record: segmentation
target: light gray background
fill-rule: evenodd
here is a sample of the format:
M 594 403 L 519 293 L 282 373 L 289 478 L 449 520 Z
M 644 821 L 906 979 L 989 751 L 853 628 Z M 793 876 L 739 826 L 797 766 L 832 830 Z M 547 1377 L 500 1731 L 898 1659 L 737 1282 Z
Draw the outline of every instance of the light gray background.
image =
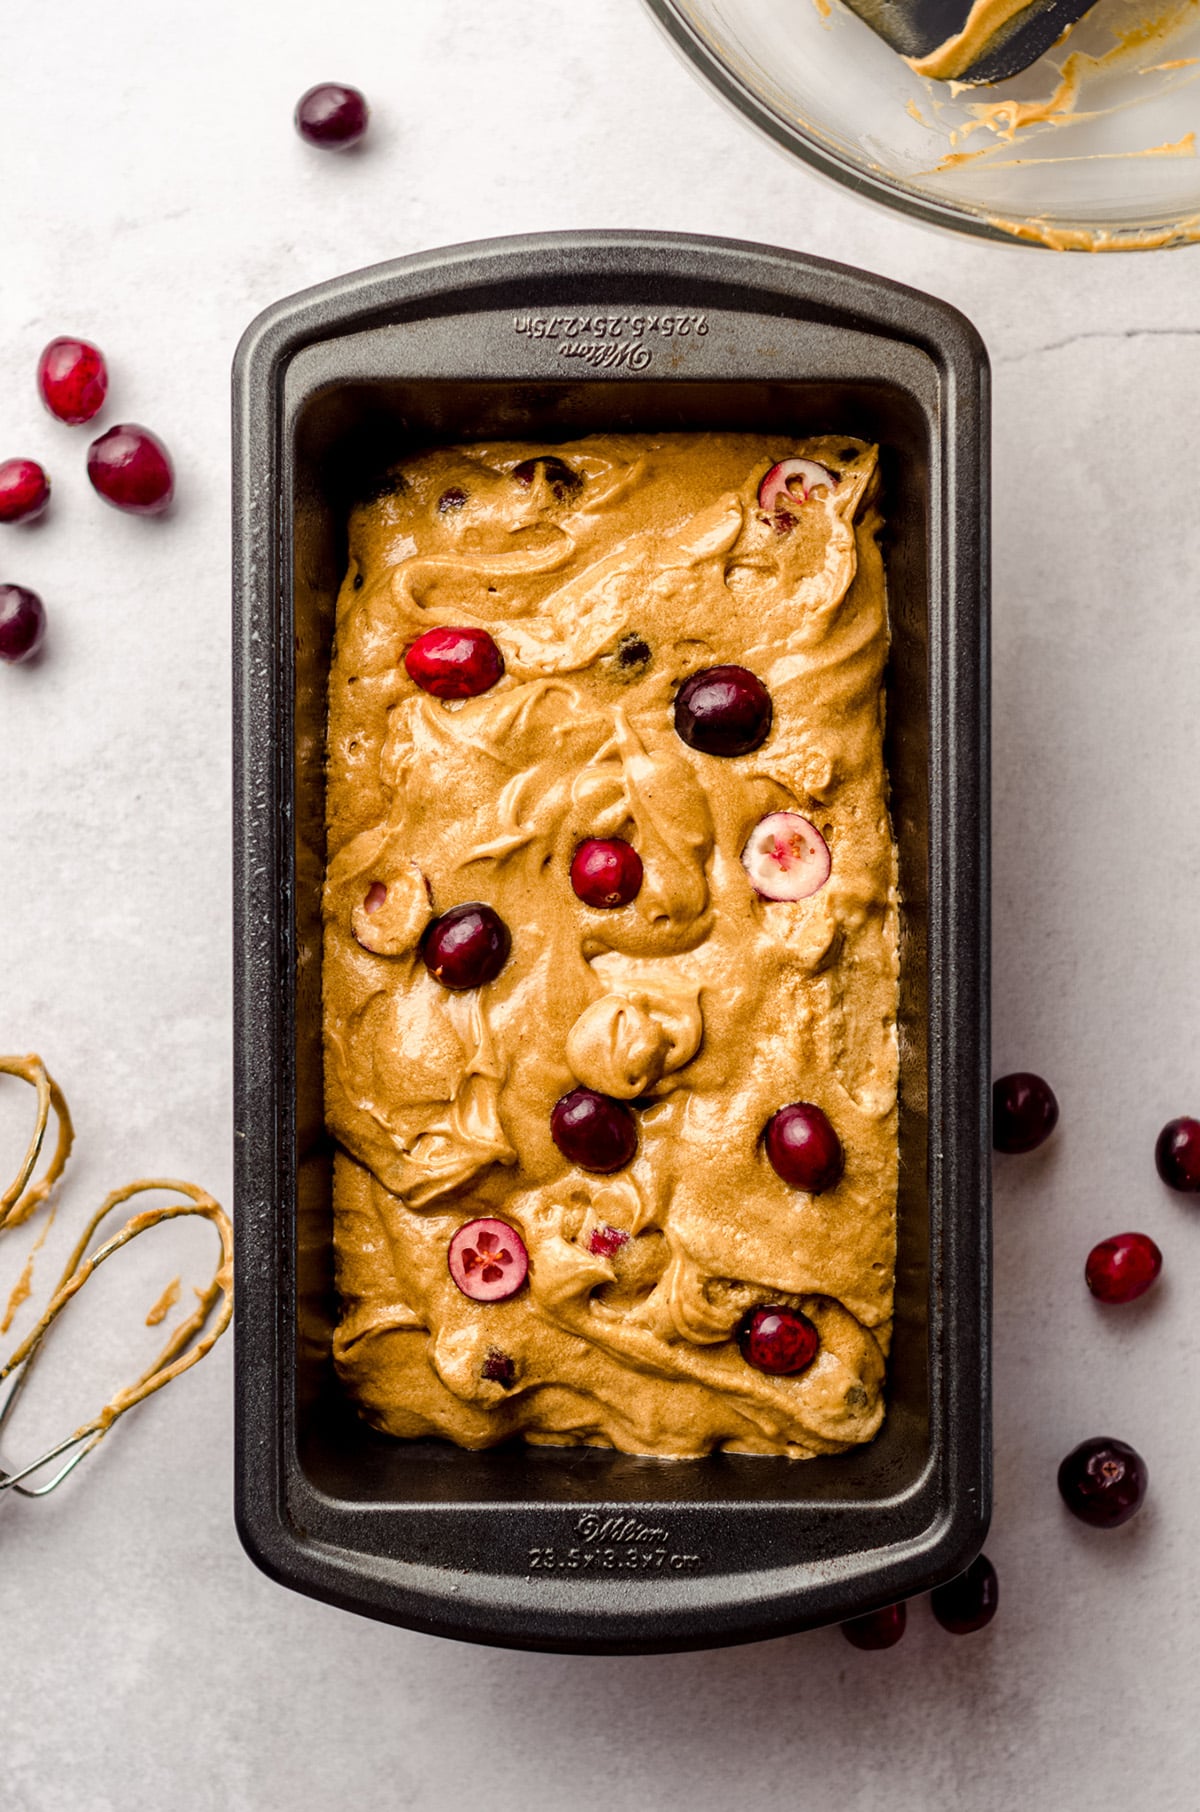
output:
M 1200 1800 L 1196 1703 L 1200 1213 L 1157 1183 L 1151 1145 L 1164 1118 L 1200 1106 L 1197 1041 L 1200 778 L 1197 773 L 1199 252 L 1091 259 L 957 242 L 881 214 L 793 168 L 700 90 L 632 0 L 253 0 L 124 0 L 5 7 L 0 27 L 0 453 L 43 458 L 56 484 L 52 516 L 33 530 L 0 529 L 0 574 L 43 592 L 53 626 L 40 664 L 0 672 L 0 1046 L 43 1051 L 75 1104 L 81 1140 L 53 1240 L 115 1182 L 163 1168 L 230 1195 L 230 1082 L 228 366 L 240 330 L 263 305 L 311 282 L 409 250 L 503 232 L 582 226 L 681 228 L 776 242 L 866 266 L 946 296 L 976 320 L 995 368 L 995 1066 L 1042 1069 L 1060 1091 L 1063 1128 L 1043 1155 L 997 1166 L 997 1509 L 988 1548 L 1002 1576 L 1002 1612 L 988 1633 L 956 1642 L 914 1604 L 906 1640 L 888 1655 L 859 1655 L 834 1630 L 742 1650 L 650 1659 L 574 1660 L 473 1649 L 369 1624 L 281 1591 L 243 1558 L 231 1522 L 231 1346 L 132 1418 L 54 1500 L 0 1503 L 0 1802 L 8 1812 L 306 1812 L 332 1804 L 435 1808 L 648 1808 L 663 1812 L 805 1803 L 910 1812 L 1040 1809 L 1193 1808 Z M 119 516 L 89 493 L 85 431 L 52 423 L 34 397 L 39 349 L 63 330 L 94 336 L 110 356 L 113 400 L 98 425 L 140 419 L 163 434 L 178 461 L 178 508 L 161 523 Z M 198 1234 L 134 1258 L 64 1333 L 8 1442 L 14 1452 L 80 1417 L 120 1366 L 141 1317 L 182 1256 L 198 1268 L 208 1251 Z M 1082 1436 L 1104 1431 L 1133 1440 L 1153 1472 L 1150 1507 L 1123 1532 L 1095 1534 L 1065 1516 L 1053 1486 L 1057 1459 Z M 1132 1225 L 1151 1231 L 1166 1252 L 1166 1280 L 1145 1305 L 1105 1313 L 1086 1296 L 1081 1263 L 1092 1240 Z M 289 124 L 297 95 L 323 78 L 359 82 L 375 108 L 369 146 L 340 160 L 306 149 Z M 14 1149 L 26 1103 L 0 1089 L 0 1133 Z M 26 1245 L 12 1234 L 0 1259 L 0 1304 Z

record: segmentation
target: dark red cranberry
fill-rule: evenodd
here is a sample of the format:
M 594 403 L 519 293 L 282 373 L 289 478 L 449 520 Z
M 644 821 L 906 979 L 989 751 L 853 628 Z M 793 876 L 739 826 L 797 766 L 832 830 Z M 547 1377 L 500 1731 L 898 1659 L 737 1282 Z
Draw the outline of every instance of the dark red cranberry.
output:
M 439 514 L 445 514 L 457 512 L 463 508 L 467 501 L 467 494 L 465 490 L 458 486 L 446 489 L 439 498 L 436 506 Z
M 820 1345 L 818 1332 L 811 1320 L 800 1311 L 784 1305 L 760 1305 L 747 1313 L 738 1328 L 737 1339 L 745 1362 L 766 1373 L 779 1376 L 795 1375 L 807 1369 L 815 1359 Z
M 589 1250 L 592 1254 L 611 1259 L 624 1246 L 629 1242 L 630 1235 L 623 1230 L 609 1225 L 593 1228 L 589 1241 Z
M 506 1388 L 510 1388 L 515 1381 L 516 1369 L 513 1359 L 498 1348 L 489 1348 L 482 1367 L 482 1375 L 485 1379 L 499 1383 Z
M 356 88 L 334 83 L 315 85 L 302 96 L 296 107 L 294 118 L 297 131 L 309 143 L 322 148 L 337 150 L 345 149 L 362 138 L 369 122 L 369 110 L 364 95 Z
M 44 638 L 46 623 L 44 606 L 37 594 L 21 586 L 0 584 L 0 660 L 13 664 L 26 660 L 36 653 Z
M 405 656 L 405 665 L 410 678 L 426 692 L 443 699 L 458 699 L 478 696 L 496 684 L 504 670 L 503 658 L 491 636 L 481 628 L 444 626 L 427 630 L 410 647 Z
M 790 1186 L 814 1195 L 827 1191 L 840 1181 L 844 1168 L 844 1154 L 839 1138 L 824 1111 L 812 1103 L 799 1102 L 787 1105 L 776 1112 L 768 1123 L 764 1136 L 767 1155 L 775 1171 Z
M 841 1626 L 843 1635 L 855 1647 L 865 1651 L 885 1650 L 899 1642 L 906 1629 L 906 1605 L 902 1602 L 843 1622 Z
M 674 729 L 689 747 L 707 754 L 722 757 L 737 757 L 753 751 L 765 741 L 772 723 L 772 699 L 761 681 L 747 669 L 733 665 L 723 665 L 700 671 L 687 679 L 677 692 L 674 703 Z
M 551 1112 L 551 1131 L 555 1144 L 568 1161 L 593 1173 L 606 1174 L 619 1170 L 631 1161 L 637 1150 L 637 1131 L 635 1118 L 625 1103 L 580 1086 L 561 1098 Z
M 544 455 L 522 461 L 513 470 L 512 477 L 525 488 L 532 486 L 540 466 L 555 498 L 561 502 L 579 489 L 583 482 L 580 476 L 558 456 Z
M 37 374 L 39 391 L 46 408 L 58 419 L 70 425 L 77 425 L 88 421 L 99 411 L 105 399 L 108 381 L 105 361 L 99 349 L 84 340 L 61 336 L 50 342 L 41 354 Z
M 511 938 L 507 926 L 493 908 L 481 902 L 468 902 L 452 908 L 428 925 L 421 942 L 421 955 L 431 975 L 449 990 L 463 991 L 479 987 L 493 980 L 503 968 L 511 950 Z
M 636 897 L 643 880 L 643 864 L 637 851 L 622 838 L 607 839 L 587 839 L 578 848 L 571 863 L 570 878 L 574 892 L 583 902 L 595 908 L 612 909 L 625 906 Z
M 88 449 L 87 470 L 93 487 L 104 500 L 121 510 L 142 515 L 156 515 L 166 510 L 173 498 L 174 478 L 170 456 L 160 439 L 149 430 L 136 424 L 120 424 L 95 440 Z
M 998 1606 L 998 1579 L 992 1563 L 983 1555 L 979 1555 L 965 1571 L 954 1579 L 934 1589 L 931 1595 L 931 1605 L 935 1618 L 944 1629 L 953 1634 L 973 1633 L 985 1627 L 995 1616 Z
M 451 1239 L 448 1251 L 448 1267 L 453 1280 L 463 1294 L 477 1302 L 497 1302 L 509 1298 L 521 1288 L 528 1271 L 528 1252 L 521 1235 L 510 1224 L 495 1218 L 485 1217 L 470 1221 L 459 1228 Z
M 1060 1464 L 1057 1477 L 1059 1491 L 1068 1508 L 1079 1518 L 1095 1527 L 1110 1528 L 1126 1523 L 1140 1508 L 1146 1495 L 1148 1473 L 1144 1460 L 1130 1445 L 1111 1437 L 1099 1437 L 1080 1443 Z
M 1167 1123 L 1158 1136 L 1155 1151 L 1156 1166 L 1161 1179 L 1171 1188 L 1181 1192 L 1200 1192 L 1200 1121 L 1187 1117 L 1180 1117 Z
M 1044 1079 L 1033 1073 L 1018 1072 L 997 1079 L 993 1085 L 993 1145 L 997 1151 L 1008 1154 L 1026 1153 L 1038 1147 L 1050 1136 L 1058 1122 L 1059 1108 L 1053 1091 Z
M 642 637 L 631 634 L 623 637 L 617 646 L 617 660 L 621 669 L 630 670 L 645 667 L 651 658 L 651 647 Z
M 50 484 L 45 470 L 34 460 L 15 458 L 0 463 L 0 523 L 32 522 L 43 513 L 50 499 Z
M 1093 1295 L 1102 1302 L 1117 1304 L 1129 1302 L 1141 1296 L 1158 1279 L 1162 1266 L 1162 1254 L 1156 1243 L 1143 1233 L 1131 1232 L 1117 1235 L 1097 1244 L 1088 1255 L 1085 1270 L 1086 1283 Z

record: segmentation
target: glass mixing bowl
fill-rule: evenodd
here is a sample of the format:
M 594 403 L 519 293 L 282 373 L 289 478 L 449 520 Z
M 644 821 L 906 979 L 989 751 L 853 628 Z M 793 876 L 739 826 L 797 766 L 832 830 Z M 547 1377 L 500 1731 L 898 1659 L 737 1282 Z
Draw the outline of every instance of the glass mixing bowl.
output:
M 1178 0 L 1156 15 L 1143 0 L 1103 0 L 1047 54 L 1020 75 L 984 88 L 921 78 L 840 0 L 646 0 L 677 48 L 721 95 L 779 144 L 817 170 L 869 197 L 928 222 L 990 238 L 1072 250 L 1142 250 L 1200 240 L 1200 166 L 1194 137 L 1200 122 L 1200 0 Z

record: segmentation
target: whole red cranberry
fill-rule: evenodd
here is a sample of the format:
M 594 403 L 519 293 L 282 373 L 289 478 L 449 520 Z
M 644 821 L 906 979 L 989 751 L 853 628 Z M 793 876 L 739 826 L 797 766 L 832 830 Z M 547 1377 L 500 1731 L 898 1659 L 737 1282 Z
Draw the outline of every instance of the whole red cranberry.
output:
M 625 906 L 635 898 L 642 884 L 643 864 L 637 851 L 622 838 L 587 839 L 578 848 L 571 863 L 570 878 L 574 892 L 584 903 L 599 909 L 613 909 Z
M 739 1326 L 737 1338 L 744 1360 L 759 1370 L 775 1376 L 795 1375 L 807 1369 L 816 1358 L 820 1343 L 818 1331 L 812 1321 L 800 1311 L 785 1305 L 761 1305 L 748 1312 Z
M 493 980 L 504 967 L 511 949 L 509 928 L 491 906 L 480 902 L 468 902 L 454 907 L 431 922 L 422 936 L 420 950 L 427 969 L 441 985 L 452 991 L 464 991 L 479 987 Z
M 934 1589 L 931 1595 L 931 1606 L 936 1619 L 949 1633 L 960 1634 L 973 1633 L 985 1627 L 995 1616 L 998 1606 L 998 1579 L 992 1563 L 981 1553 L 962 1574 Z
M 32 522 L 43 513 L 50 499 L 50 484 L 45 470 L 35 460 L 15 458 L 0 463 L 0 523 Z
M 1161 1179 L 1174 1190 L 1188 1193 L 1200 1191 L 1200 1121 L 1187 1117 L 1180 1117 L 1167 1123 L 1158 1136 L 1155 1151 L 1156 1166 Z
M 95 490 L 106 502 L 121 510 L 142 515 L 157 515 L 166 510 L 173 498 L 174 478 L 170 457 L 161 440 L 149 430 L 136 424 L 119 424 L 94 441 L 88 449 L 88 475 Z
M 846 1639 L 855 1647 L 865 1651 L 885 1650 L 899 1642 L 906 1628 L 906 1604 L 901 1602 L 843 1622 L 841 1628 Z
M 797 1101 L 778 1110 L 767 1124 L 764 1137 L 768 1157 L 777 1174 L 791 1187 L 814 1195 L 827 1191 L 840 1181 L 844 1168 L 844 1154 L 839 1138 L 828 1118 L 821 1108 L 811 1103 Z
M 521 461 L 513 470 L 512 477 L 525 488 L 532 486 L 540 466 L 556 500 L 563 501 L 582 486 L 582 478 L 558 456 L 544 455 Z
M 674 700 L 674 724 L 677 733 L 689 747 L 707 754 L 722 757 L 737 757 L 753 751 L 765 741 L 772 723 L 772 697 L 755 674 L 740 666 L 723 665 L 700 671 L 684 682 Z
M 1111 1437 L 1098 1437 L 1080 1443 L 1060 1464 L 1057 1477 L 1059 1491 L 1065 1503 L 1075 1516 L 1095 1527 L 1109 1528 L 1124 1525 L 1140 1508 L 1146 1495 L 1148 1472 L 1144 1460 L 1130 1445 Z
M 1117 1235 L 1097 1244 L 1088 1255 L 1085 1270 L 1086 1282 L 1091 1293 L 1102 1302 L 1116 1304 L 1129 1302 L 1141 1296 L 1158 1279 L 1162 1266 L 1162 1254 L 1156 1243 L 1146 1235 L 1136 1232 Z
M 1034 1073 L 1017 1072 L 997 1079 L 993 1085 L 993 1145 L 997 1151 L 1008 1154 L 1026 1153 L 1041 1145 L 1053 1131 L 1059 1119 L 1058 1103 L 1050 1085 L 1042 1078 Z
M 405 666 L 410 678 L 423 690 L 440 699 L 460 699 L 478 696 L 493 687 L 503 674 L 504 666 L 500 651 L 490 635 L 481 628 L 442 626 L 425 631 L 408 649 L 405 656 Z
M 56 418 L 70 425 L 78 425 L 90 420 L 100 409 L 105 399 L 108 382 L 105 360 L 98 348 L 86 341 L 68 337 L 60 337 L 50 341 L 40 356 L 37 373 L 39 392 L 46 407 Z
M 359 141 L 367 129 L 370 112 L 364 96 L 357 88 L 326 82 L 310 88 L 301 98 L 296 107 L 294 118 L 296 129 L 307 142 L 321 148 L 342 150 Z
M 32 657 L 41 645 L 47 623 L 44 607 L 37 594 L 21 586 L 0 584 L 0 659 L 13 665 Z
M 621 1169 L 631 1161 L 637 1150 L 637 1128 L 634 1116 L 625 1103 L 580 1086 L 558 1100 L 551 1113 L 551 1135 L 558 1149 L 568 1161 L 587 1171 L 604 1175 Z

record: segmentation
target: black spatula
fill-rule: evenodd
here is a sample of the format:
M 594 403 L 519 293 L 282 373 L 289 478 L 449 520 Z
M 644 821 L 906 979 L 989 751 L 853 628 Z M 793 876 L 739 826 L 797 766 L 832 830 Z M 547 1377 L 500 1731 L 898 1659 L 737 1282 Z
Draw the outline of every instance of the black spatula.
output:
M 1034 0 L 1005 19 L 1001 7 L 997 24 L 990 30 L 981 15 L 978 22 L 983 30 L 978 42 L 962 42 L 957 57 L 953 52 L 938 61 L 947 66 L 923 72 L 972 83 L 993 83 L 1019 73 L 1049 49 L 1067 28 L 1079 21 L 1096 0 Z M 899 54 L 913 60 L 923 60 L 940 47 L 947 46 L 964 32 L 973 9 L 971 0 L 846 0 L 847 4 Z

